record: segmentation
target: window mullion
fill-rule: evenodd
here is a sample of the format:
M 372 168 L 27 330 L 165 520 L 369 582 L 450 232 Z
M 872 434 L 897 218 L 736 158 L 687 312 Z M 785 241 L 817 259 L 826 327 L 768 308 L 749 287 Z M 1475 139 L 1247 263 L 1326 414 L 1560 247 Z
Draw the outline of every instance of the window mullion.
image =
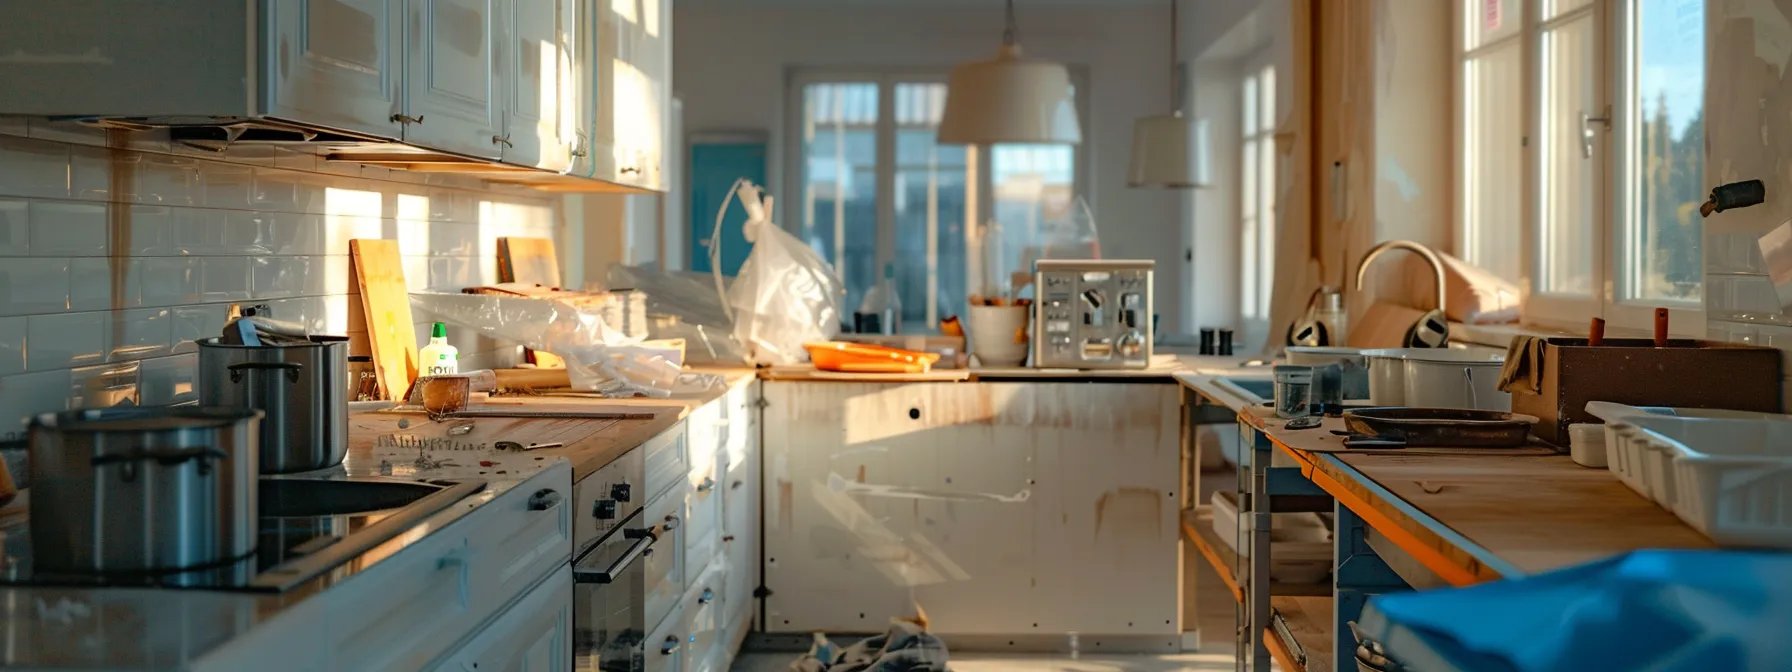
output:
M 896 176 L 896 107 L 894 78 L 885 76 L 878 80 L 878 106 L 875 129 L 875 143 L 877 198 L 875 204 L 877 233 L 875 251 L 876 267 L 873 271 L 874 283 L 881 281 L 884 266 L 893 262 L 895 255 L 897 181 Z

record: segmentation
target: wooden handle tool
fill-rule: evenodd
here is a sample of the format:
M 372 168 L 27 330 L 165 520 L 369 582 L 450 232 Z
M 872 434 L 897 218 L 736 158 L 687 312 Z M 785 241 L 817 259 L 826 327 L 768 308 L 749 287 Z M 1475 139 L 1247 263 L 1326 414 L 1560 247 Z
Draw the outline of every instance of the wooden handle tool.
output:
M 1656 308 L 1654 312 L 1654 333 L 1653 335 L 1655 347 L 1662 348 L 1667 347 L 1669 328 L 1669 312 L 1667 308 Z
M 1591 319 L 1588 341 L 1588 346 L 1601 346 L 1603 343 L 1605 327 L 1605 320 L 1599 317 L 1595 317 Z

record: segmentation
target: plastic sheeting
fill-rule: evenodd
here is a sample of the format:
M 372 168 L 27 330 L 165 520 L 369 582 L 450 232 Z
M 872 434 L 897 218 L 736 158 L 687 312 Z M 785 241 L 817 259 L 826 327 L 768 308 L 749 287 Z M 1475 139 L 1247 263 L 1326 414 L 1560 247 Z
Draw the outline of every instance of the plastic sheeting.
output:
M 710 274 L 661 270 L 648 266 L 631 266 L 614 265 L 608 272 L 609 286 L 631 288 L 645 292 L 650 323 L 650 337 L 657 339 L 685 338 L 687 363 L 740 366 L 749 363 L 747 349 L 734 337 L 734 324 Z M 725 278 L 724 287 L 732 282 Z
M 558 301 L 502 296 L 435 293 L 411 293 L 412 306 L 458 326 L 474 329 L 491 337 L 513 341 L 534 349 L 555 354 L 566 360 L 571 386 L 612 396 L 642 395 L 663 398 L 678 394 L 696 394 L 723 384 L 720 376 L 685 372 L 675 352 L 645 345 L 603 322 L 596 309 L 586 310 Z
M 737 182 L 740 199 L 750 214 L 743 233 L 754 245 L 733 284 L 725 290 L 726 302 L 734 321 L 735 339 L 747 346 L 754 362 L 769 364 L 799 364 L 809 359 L 802 343 L 830 340 L 840 332 L 845 285 L 828 262 L 807 245 L 770 221 L 769 198 L 762 205 L 756 187 L 744 181 Z
M 1452 670 L 1516 672 L 1561 672 L 1591 670 L 1708 671 L 1785 670 L 1792 666 L 1792 554 L 1730 551 L 1642 551 L 1540 575 L 1464 588 L 1377 596 L 1365 608 L 1358 628 L 1365 638 L 1381 643 L 1389 658 L 1410 670 Z

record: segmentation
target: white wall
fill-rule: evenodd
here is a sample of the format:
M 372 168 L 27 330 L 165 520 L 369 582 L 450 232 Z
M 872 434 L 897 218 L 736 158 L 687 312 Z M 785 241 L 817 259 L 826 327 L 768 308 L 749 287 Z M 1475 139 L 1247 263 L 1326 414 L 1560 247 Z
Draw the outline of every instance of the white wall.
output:
M 770 132 L 769 174 L 781 190 L 786 146 L 784 115 L 787 74 L 793 69 L 807 67 L 844 68 L 861 67 L 926 69 L 943 73 L 957 62 L 992 56 L 1001 39 L 1002 15 L 997 2 L 985 9 L 873 7 L 829 8 L 678 6 L 673 76 L 683 101 L 685 133 L 750 129 Z M 1027 54 L 1086 68 L 1090 83 L 1090 113 L 1082 119 L 1087 157 L 1092 174 L 1086 193 L 1098 221 L 1105 256 L 1157 260 L 1156 304 L 1166 326 L 1184 324 L 1181 270 L 1183 244 L 1181 195 L 1173 191 L 1128 189 L 1126 182 L 1133 119 L 1166 111 L 1171 100 L 1165 82 L 1168 55 L 1167 4 L 1109 6 L 1020 8 L 1020 40 Z M 1199 2 L 1184 23 L 1193 26 L 1204 13 L 1223 17 L 1234 10 L 1232 2 Z M 1195 41 L 1185 41 L 1185 55 L 1196 53 Z

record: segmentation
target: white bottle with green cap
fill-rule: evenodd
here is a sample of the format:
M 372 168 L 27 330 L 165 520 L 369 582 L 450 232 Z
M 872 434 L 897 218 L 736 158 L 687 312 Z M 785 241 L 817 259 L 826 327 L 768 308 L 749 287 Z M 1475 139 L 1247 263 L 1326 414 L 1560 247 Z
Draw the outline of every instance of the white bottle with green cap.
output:
M 447 343 L 445 323 L 435 322 L 432 327 L 429 343 L 419 353 L 421 375 L 429 376 L 442 375 L 453 375 L 458 373 L 458 349 Z

